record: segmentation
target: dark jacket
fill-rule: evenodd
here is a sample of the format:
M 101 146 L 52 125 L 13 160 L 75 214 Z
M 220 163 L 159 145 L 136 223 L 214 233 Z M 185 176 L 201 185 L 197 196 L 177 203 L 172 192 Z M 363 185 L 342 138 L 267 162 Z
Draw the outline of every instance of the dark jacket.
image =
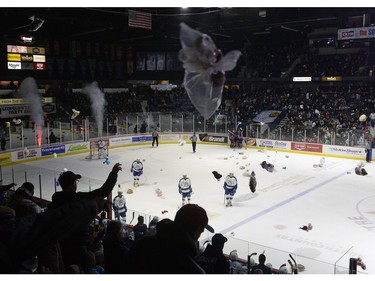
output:
M 265 274 L 272 274 L 272 272 L 271 268 L 270 268 L 264 264 L 259 264 L 257 265 L 253 267 L 252 266 L 251 273 L 254 274 L 256 270 L 257 269 L 261 269 L 264 275 Z
M 103 186 L 97 189 L 90 192 L 70 192 L 62 191 L 54 193 L 52 197 L 52 202 L 48 208 L 53 208 L 58 207 L 65 204 L 85 199 L 92 199 L 96 197 L 100 197 L 104 198 L 108 196 L 112 191 L 116 183 L 118 175 L 114 172 L 110 172 L 109 176 Z
M 206 273 L 215 274 L 229 274 L 230 267 L 230 263 L 229 261 L 223 254 L 222 248 L 217 248 L 210 244 L 208 244 L 205 250 L 197 259 L 198 262 L 200 266 L 204 269 Z
M 146 224 L 142 223 L 137 223 L 133 228 L 134 235 L 135 237 L 135 241 L 136 241 L 145 236 L 148 235 L 148 228 Z
M 4 204 L 5 203 L 4 192 L 11 189 L 11 188 L 15 186 L 15 184 L 13 183 L 6 185 L 0 185 L 0 205 Z
M 40 214 L 34 214 L 20 218 L 8 218 L 5 222 L 3 217 L 0 221 L 0 273 L 14 273 L 18 272 L 22 262 L 37 255 L 43 250 L 53 246 L 56 242 L 69 236 L 77 229 L 94 219 L 98 211 L 98 206 L 94 201 L 88 200 L 84 200 L 80 202 L 68 204 L 53 210 L 48 210 Z
M 90 231 L 89 227 L 90 221 L 85 225 L 78 229 L 71 235 L 65 239 L 60 241 L 60 247 L 65 266 L 75 264 L 79 265 L 87 272 L 89 267 L 88 246 L 90 238 Z M 63 191 L 54 193 L 52 197 L 52 202 L 49 208 L 52 209 L 59 207 L 72 202 L 80 201 L 86 199 L 92 199 L 96 197 L 106 198 L 111 192 L 116 183 L 118 175 L 114 172 L 110 172 L 109 176 L 103 186 L 90 192 L 69 192 Z
M 128 258 L 129 248 L 125 241 L 109 237 L 106 236 L 103 240 L 104 263 L 105 273 L 112 274 L 122 274 L 127 273 Z
M 135 242 L 135 243 L 131 248 L 129 254 L 129 273 L 138 274 L 136 273 L 145 274 L 201 274 L 206 272 L 202 269 L 194 259 L 197 254 L 197 248 L 194 239 L 186 232 L 181 229 L 174 223 L 171 223 L 163 226 L 163 231 L 159 231 L 153 236 L 147 236 Z

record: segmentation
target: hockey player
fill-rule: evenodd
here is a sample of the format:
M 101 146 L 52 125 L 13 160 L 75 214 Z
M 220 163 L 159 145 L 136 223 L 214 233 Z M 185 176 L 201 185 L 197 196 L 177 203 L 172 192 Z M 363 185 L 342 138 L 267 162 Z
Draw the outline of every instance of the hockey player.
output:
M 114 197 L 113 202 L 113 208 L 115 215 L 115 219 L 121 221 L 125 226 L 126 218 L 126 214 L 127 210 L 125 196 L 123 195 L 123 191 L 120 186 L 119 184 L 118 187 L 118 195 Z
M 132 164 L 131 171 L 133 174 L 134 181 L 133 185 L 134 187 L 138 187 L 139 185 L 139 179 L 140 177 L 143 173 L 143 165 L 140 159 L 138 157 Z
M 232 200 L 237 189 L 237 178 L 235 177 L 233 172 L 230 172 L 229 175 L 226 176 L 224 183 L 225 196 L 226 206 L 232 206 Z
M 107 151 L 107 147 L 106 142 L 102 139 L 104 138 L 100 138 L 98 142 L 98 156 L 99 158 L 103 157 L 107 157 L 108 156 Z
M 189 179 L 187 176 L 187 174 L 183 174 L 181 179 L 179 180 L 178 187 L 179 192 L 182 196 L 182 206 L 186 204 L 186 200 L 189 205 L 190 203 L 192 190 L 190 177 Z

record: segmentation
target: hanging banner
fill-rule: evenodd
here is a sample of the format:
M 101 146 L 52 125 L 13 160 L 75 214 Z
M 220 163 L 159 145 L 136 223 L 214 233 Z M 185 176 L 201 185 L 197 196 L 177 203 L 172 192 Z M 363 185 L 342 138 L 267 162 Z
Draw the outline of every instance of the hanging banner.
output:
M 370 27 L 351 28 L 343 29 L 338 29 L 338 40 L 345 40 L 360 39 L 371 38 L 375 38 L 375 28 L 374 26 L 370 26 Z

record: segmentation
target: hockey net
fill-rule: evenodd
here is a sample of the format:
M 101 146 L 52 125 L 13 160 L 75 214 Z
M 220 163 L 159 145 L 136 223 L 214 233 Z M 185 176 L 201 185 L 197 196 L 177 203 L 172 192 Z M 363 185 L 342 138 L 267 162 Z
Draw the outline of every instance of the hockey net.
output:
M 106 149 L 104 150 L 100 150 L 99 152 L 98 145 L 98 140 L 94 140 L 90 141 L 90 146 L 89 155 L 84 158 L 87 159 L 103 159 L 107 157 L 108 157 L 109 141 L 109 139 L 102 139 L 104 140 L 106 144 Z

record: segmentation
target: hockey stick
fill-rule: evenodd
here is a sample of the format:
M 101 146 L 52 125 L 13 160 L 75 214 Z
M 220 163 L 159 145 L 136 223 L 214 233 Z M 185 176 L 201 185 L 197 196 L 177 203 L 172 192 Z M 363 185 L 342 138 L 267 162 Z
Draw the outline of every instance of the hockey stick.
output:
M 132 222 L 133 221 L 135 216 L 135 212 L 133 210 L 132 218 L 129 224 L 130 226 Z
M 295 265 L 296 266 L 292 267 L 293 271 L 294 274 L 298 274 L 298 267 L 296 262 L 294 258 L 290 253 L 289 256 L 293 261 Z
M 255 255 L 257 255 L 257 253 L 255 252 L 250 255 L 248 255 L 247 262 L 247 274 L 250 274 L 251 272 L 251 257 Z
M 290 260 L 289 258 L 288 260 L 289 265 L 290 264 L 292 270 L 292 274 L 294 271 L 294 267 L 291 261 Z

